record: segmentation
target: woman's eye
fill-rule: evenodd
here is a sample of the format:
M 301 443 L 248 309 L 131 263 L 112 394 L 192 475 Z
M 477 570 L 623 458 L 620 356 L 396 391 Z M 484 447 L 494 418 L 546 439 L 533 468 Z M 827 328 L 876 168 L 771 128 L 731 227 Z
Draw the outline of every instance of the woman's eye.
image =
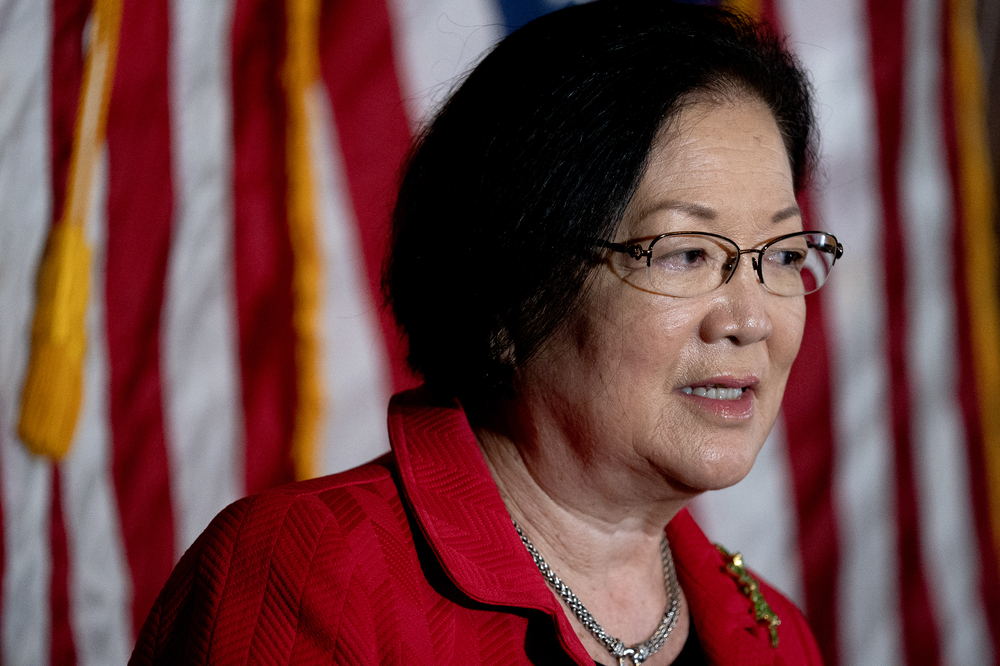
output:
M 793 250 L 784 249 L 772 251 L 768 257 L 768 262 L 778 267 L 787 268 L 801 269 L 806 257 L 806 251 L 802 250 Z
M 707 254 L 703 249 L 696 248 L 674 250 L 654 258 L 653 263 L 664 270 L 680 271 L 681 270 L 689 270 L 701 267 L 705 265 L 708 259 Z

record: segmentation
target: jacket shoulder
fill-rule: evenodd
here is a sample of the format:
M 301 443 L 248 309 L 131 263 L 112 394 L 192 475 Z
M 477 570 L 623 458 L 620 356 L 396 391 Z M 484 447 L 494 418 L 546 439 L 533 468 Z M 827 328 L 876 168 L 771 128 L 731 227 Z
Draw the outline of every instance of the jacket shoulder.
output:
M 307 599 L 312 612 L 321 614 L 326 624 L 319 633 L 334 636 L 349 582 L 358 562 L 365 560 L 365 548 L 377 549 L 377 542 L 364 533 L 376 526 L 399 539 L 409 538 L 408 526 L 394 478 L 392 459 L 386 457 L 344 473 L 286 485 L 238 500 L 222 511 L 184 554 L 155 603 L 139 635 L 131 663 L 241 663 L 274 660 L 279 654 L 290 655 L 295 648 L 300 609 Z M 322 586 L 309 582 L 321 577 Z

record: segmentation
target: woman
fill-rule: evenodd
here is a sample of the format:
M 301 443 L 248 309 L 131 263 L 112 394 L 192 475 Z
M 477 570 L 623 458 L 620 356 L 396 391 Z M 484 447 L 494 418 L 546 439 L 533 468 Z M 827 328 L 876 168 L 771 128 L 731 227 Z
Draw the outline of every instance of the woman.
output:
M 697 493 L 734 484 L 747 474 L 772 425 L 805 324 L 804 294 L 821 287 L 842 250 L 833 235 L 804 231 L 796 197 L 808 178 L 814 136 L 808 87 L 799 68 L 778 42 L 742 20 L 709 8 L 654 2 L 599 2 L 550 14 L 511 35 L 475 69 L 417 144 L 401 185 L 385 282 L 387 294 L 410 345 L 410 364 L 426 379 L 423 390 L 395 397 L 388 415 L 393 454 L 352 471 L 274 490 L 236 503 L 220 515 L 181 561 L 143 628 L 133 662 L 600 664 L 740 663 L 813 664 L 820 662 L 809 628 L 794 605 L 746 573 L 739 559 L 711 546 L 683 507 Z

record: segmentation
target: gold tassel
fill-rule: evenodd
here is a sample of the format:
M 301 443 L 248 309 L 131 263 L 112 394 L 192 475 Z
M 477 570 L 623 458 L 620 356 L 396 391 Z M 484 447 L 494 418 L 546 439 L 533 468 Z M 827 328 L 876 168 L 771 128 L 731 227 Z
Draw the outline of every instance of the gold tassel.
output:
M 37 281 L 37 301 L 32 332 L 32 345 L 28 371 L 22 396 L 19 435 L 30 452 L 59 460 L 67 451 L 73 435 L 82 398 L 82 370 L 85 347 L 85 319 L 89 280 L 89 250 L 83 237 L 83 228 L 78 225 L 60 224 L 53 228 L 44 253 Z
M 320 5 L 319 0 L 286 0 L 287 52 L 283 71 L 288 113 L 287 130 L 288 222 L 294 265 L 293 277 L 294 327 L 296 338 L 297 402 L 291 450 L 296 479 L 316 477 L 320 468 L 318 437 L 325 396 L 320 371 L 321 347 L 319 331 L 322 294 L 322 268 L 319 246 L 310 125 L 317 117 L 312 95 L 320 76 L 318 32 Z
M 93 11 L 94 35 L 87 55 L 76 125 L 65 209 L 61 220 L 52 226 L 39 268 L 29 362 L 22 394 L 18 433 L 27 450 L 59 461 L 66 453 L 72 441 L 82 400 L 83 367 L 86 344 L 85 320 L 89 287 L 90 251 L 85 239 L 85 224 L 96 168 L 104 138 L 108 102 L 114 75 L 123 0 L 97 0 Z

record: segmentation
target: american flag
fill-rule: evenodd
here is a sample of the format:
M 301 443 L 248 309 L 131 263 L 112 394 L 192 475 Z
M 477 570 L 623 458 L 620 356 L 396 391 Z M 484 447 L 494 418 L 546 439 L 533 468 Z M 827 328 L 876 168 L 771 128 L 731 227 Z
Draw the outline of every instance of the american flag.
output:
M 125 663 L 146 612 L 177 558 L 222 507 L 239 497 L 286 481 L 352 467 L 387 450 L 385 411 L 390 392 L 415 384 L 404 368 L 402 344 L 377 292 L 395 181 L 411 137 L 484 51 L 513 27 L 564 2 L 466 0 L 0 0 L 0 661 L 5 664 Z M 1000 664 L 1000 330 L 997 243 L 972 0 L 766 0 L 739 4 L 779 27 L 814 78 L 822 138 L 822 173 L 805 197 L 811 226 L 830 229 L 848 248 L 829 285 L 810 299 L 805 341 L 788 387 L 783 415 L 750 476 L 737 486 L 696 500 L 694 511 L 707 532 L 788 593 L 807 612 L 828 664 Z M 80 305 L 80 404 L 65 395 L 46 406 L 69 414 L 68 450 L 41 455 L 18 431 L 33 375 L 43 332 L 38 316 L 65 292 Z M 44 273 L 67 229 L 76 229 L 88 249 L 65 290 L 46 292 Z

